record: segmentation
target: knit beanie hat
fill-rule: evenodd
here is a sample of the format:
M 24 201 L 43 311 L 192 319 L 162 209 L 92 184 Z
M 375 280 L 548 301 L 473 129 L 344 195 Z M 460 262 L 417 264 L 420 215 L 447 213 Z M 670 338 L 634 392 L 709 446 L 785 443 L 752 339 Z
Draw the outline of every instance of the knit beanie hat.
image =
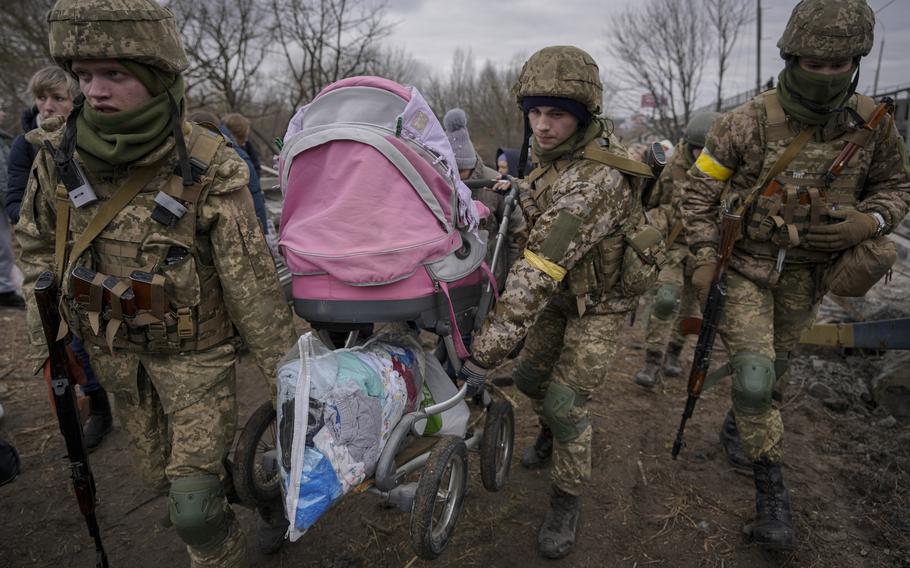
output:
M 477 157 L 475 149 L 471 141 L 467 128 L 467 118 L 465 112 L 459 108 L 453 108 L 446 113 L 444 117 L 443 124 L 445 129 L 456 160 L 457 166 L 459 170 L 473 169 L 477 161 Z

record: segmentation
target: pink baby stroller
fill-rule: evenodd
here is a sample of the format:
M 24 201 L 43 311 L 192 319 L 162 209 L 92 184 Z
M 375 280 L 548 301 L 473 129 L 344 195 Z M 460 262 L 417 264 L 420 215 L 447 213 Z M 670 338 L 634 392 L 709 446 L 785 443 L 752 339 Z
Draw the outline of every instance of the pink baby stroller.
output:
M 280 158 L 280 184 L 285 197 L 278 240 L 290 274 L 295 313 L 309 322 L 326 345 L 352 347 L 362 333 L 378 322 L 403 322 L 433 332 L 440 338 L 435 355 L 456 371 L 468 353 L 461 334 L 472 330 L 483 298 L 496 288 L 485 262 L 485 236 L 477 234 L 478 208 L 459 176 L 452 151 L 441 125 L 418 91 L 378 77 L 353 77 L 330 85 L 292 119 Z M 420 438 L 413 424 L 462 402 L 464 387 L 454 398 L 403 416 L 381 454 L 370 490 L 411 513 L 411 538 L 416 552 L 423 558 L 436 558 L 447 544 L 461 509 L 467 476 L 467 450 L 480 451 L 483 485 L 496 492 L 507 482 L 515 427 L 510 403 L 493 400 L 486 391 L 481 398 L 485 412 L 474 418 L 465 437 Z M 274 409 L 262 407 L 247 424 L 235 454 L 238 492 L 253 503 L 276 492 L 273 448 L 263 445 L 275 420 Z M 419 482 L 408 482 L 409 474 L 424 469 Z

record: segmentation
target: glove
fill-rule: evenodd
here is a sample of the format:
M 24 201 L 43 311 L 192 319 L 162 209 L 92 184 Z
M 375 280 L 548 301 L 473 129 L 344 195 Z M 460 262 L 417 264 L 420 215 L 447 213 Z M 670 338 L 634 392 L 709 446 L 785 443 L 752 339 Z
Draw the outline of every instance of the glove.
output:
M 710 287 L 716 266 L 716 261 L 703 264 L 697 267 L 693 273 L 691 279 L 692 284 L 696 291 L 701 304 L 704 304 L 707 299 Z
M 855 210 L 835 210 L 830 213 L 831 218 L 844 219 L 841 222 L 827 225 L 812 226 L 806 236 L 806 242 L 809 247 L 821 251 L 834 252 L 848 249 L 876 235 L 879 228 L 878 220 L 871 215 Z
M 468 385 L 466 397 L 470 398 L 480 392 L 484 385 L 486 376 L 490 372 L 485 368 L 476 363 L 473 359 L 469 358 L 463 364 L 457 378 L 459 383 L 464 382 Z

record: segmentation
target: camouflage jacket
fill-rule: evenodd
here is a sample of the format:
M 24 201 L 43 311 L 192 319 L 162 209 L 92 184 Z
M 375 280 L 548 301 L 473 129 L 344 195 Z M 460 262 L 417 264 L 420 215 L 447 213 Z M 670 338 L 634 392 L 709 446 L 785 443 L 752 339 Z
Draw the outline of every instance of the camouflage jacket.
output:
M 508 270 L 520 257 L 527 241 L 527 225 L 518 203 L 515 203 L 509 218 L 509 227 L 508 238 L 500 253 L 503 262 L 493 269 L 495 277 L 500 286 L 504 283 Z M 472 189 L 473 198 L 482 203 L 490 210 L 491 216 L 487 219 L 481 221 L 480 228 L 488 232 L 488 247 L 487 262 L 491 262 L 497 233 L 504 212 L 505 202 L 504 196 L 488 188 Z M 479 155 L 476 163 L 467 180 L 487 180 L 499 178 L 500 173 L 484 165 Z
M 770 119 L 777 99 L 769 101 L 762 97 L 777 97 L 772 90 L 720 117 L 711 129 L 705 150 L 690 170 L 683 186 L 681 208 L 688 244 L 700 263 L 711 262 L 719 242 L 719 223 L 721 210 L 734 208 L 753 191 L 790 142 L 805 126 L 782 114 L 779 122 Z M 822 192 L 820 212 L 813 210 L 811 205 L 797 205 L 795 216 L 804 221 L 799 230 L 800 244 L 789 249 L 785 262 L 827 262 L 832 255 L 802 246 L 801 238 L 809 223 L 825 222 L 825 207 L 854 207 L 860 211 L 880 213 L 889 228 L 899 223 L 910 207 L 910 171 L 907 167 L 906 151 L 892 119 L 886 116 L 841 176 L 829 187 L 824 182 L 824 174 L 854 129 L 840 120 L 818 131 L 778 178 L 795 193 Z M 743 234 L 734 247 L 731 267 L 757 282 L 771 272 L 779 243 L 749 232 L 749 224 L 764 212 L 760 197 L 744 215 Z M 860 99 L 855 95 L 847 106 L 857 108 Z M 865 104 L 875 106 L 867 98 Z
M 591 160 L 581 159 L 577 154 L 571 159 L 561 160 L 541 167 L 553 171 L 556 179 L 536 202 L 544 205 L 535 216 L 524 211 L 531 226 L 525 253 L 512 267 L 507 278 L 506 287 L 494 311 L 472 343 L 472 356 L 482 366 L 491 368 L 499 364 L 526 333 L 548 302 L 559 299 L 574 307 L 576 299 L 568 290 L 568 282 L 572 280 L 573 271 L 586 255 L 610 237 L 620 235 L 628 222 L 640 209 L 634 201 L 641 198 L 621 172 Z M 586 313 L 591 314 L 627 311 L 631 300 L 619 296 L 615 290 L 607 290 L 602 297 L 590 297 Z M 520 185 L 523 200 L 536 189 L 536 181 Z
M 203 180 L 202 191 L 194 206 L 195 218 L 182 218 L 175 229 L 170 230 L 151 219 L 152 198 L 171 181 L 177 162 L 174 139 L 170 136 L 160 147 L 130 167 L 160 164 L 153 178 L 114 218 L 79 259 L 69 258 L 60 287 L 64 296 L 64 317 L 78 328 L 80 316 L 74 311 L 69 273 L 76 264 L 92 267 L 100 272 L 105 263 L 131 270 L 130 265 L 164 276 L 168 299 L 223 314 L 229 328 L 221 336 L 230 337 L 232 326 L 250 347 L 262 372 L 272 382 L 280 359 L 296 339 L 292 318 L 279 285 L 273 261 L 257 220 L 249 193 L 245 189 L 247 182 L 246 166 L 229 145 L 221 145 L 213 156 Z M 55 269 L 55 233 L 58 179 L 54 162 L 41 141 L 48 140 L 57 146 L 64 131 L 55 120 L 29 134 L 30 141 L 40 148 L 25 194 L 17 236 L 21 247 L 19 261 L 25 276 L 24 284 L 28 305 L 29 334 L 35 356 L 40 359 L 45 343 L 32 292 L 33 285 L 42 271 Z M 95 213 L 99 205 L 85 206 L 86 212 L 71 209 L 69 248 L 73 246 L 75 235 Z M 108 180 L 89 179 L 100 201 L 108 201 L 126 180 L 119 178 Z M 190 257 L 172 267 L 161 260 L 162 248 L 168 249 L 175 244 L 187 246 Z M 182 222 L 191 223 L 189 243 L 174 241 Z M 111 246 L 119 235 L 124 245 Z M 190 125 L 185 122 L 184 133 L 190 133 Z
M 664 234 L 668 235 L 676 224 L 681 221 L 679 208 L 682 197 L 682 188 L 688 171 L 694 163 L 689 148 L 685 142 L 681 141 L 677 145 L 669 161 L 658 179 L 652 192 L 650 202 L 646 205 L 649 217 L 653 224 L 663 230 Z M 685 238 L 681 233 L 673 242 L 673 248 L 678 249 L 685 246 Z

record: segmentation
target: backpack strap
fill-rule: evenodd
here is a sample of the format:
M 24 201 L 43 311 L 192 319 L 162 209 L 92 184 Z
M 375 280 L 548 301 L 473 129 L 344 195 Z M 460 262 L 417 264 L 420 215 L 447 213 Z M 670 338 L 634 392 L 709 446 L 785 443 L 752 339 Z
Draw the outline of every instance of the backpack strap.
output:
M 654 177 L 650 167 L 643 163 L 611 152 L 601 147 L 596 140 L 586 146 L 581 153 L 582 158 L 594 161 L 615 169 L 627 174 L 639 177 L 652 178 Z
M 793 137 L 794 133 L 790 127 L 784 110 L 778 99 L 776 89 L 771 89 L 760 94 L 753 99 L 764 108 L 766 113 L 765 138 L 767 142 L 774 142 L 788 139 Z

